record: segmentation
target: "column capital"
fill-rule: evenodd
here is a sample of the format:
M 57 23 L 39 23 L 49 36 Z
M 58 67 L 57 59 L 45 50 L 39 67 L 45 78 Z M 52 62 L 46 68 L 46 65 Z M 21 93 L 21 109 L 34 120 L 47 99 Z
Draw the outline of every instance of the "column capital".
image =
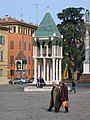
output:
M 46 55 L 48 58 L 48 45 L 46 45 L 47 50 L 46 48 L 47 52 L 46 50 Z

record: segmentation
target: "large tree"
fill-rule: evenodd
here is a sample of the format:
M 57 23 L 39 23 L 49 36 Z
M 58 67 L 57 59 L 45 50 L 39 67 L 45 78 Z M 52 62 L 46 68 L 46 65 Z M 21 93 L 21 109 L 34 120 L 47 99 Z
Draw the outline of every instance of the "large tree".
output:
M 60 31 L 64 38 L 63 46 L 64 50 L 63 53 L 64 57 L 62 63 L 63 71 L 67 65 L 68 67 L 68 69 L 72 72 L 73 72 L 77 70 L 80 74 L 82 71 L 82 63 L 84 59 L 84 53 L 83 55 L 84 49 L 84 40 L 85 30 L 85 26 L 83 16 L 84 14 L 81 12 L 85 9 L 83 8 L 75 8 L 71 7 L 73 8 L 67 8 L 62 10 L 62 12 L 57 14 L 58 18 L 61 20 L 61 24 L 59 24 L 57 25 Z

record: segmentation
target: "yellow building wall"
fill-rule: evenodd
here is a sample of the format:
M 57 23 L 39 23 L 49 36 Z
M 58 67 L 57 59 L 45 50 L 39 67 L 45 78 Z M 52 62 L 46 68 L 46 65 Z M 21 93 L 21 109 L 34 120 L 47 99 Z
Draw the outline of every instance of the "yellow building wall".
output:
M 0 84 L 7 83 L 8 82 L 7 77 L 8 73 L 7 75 L 8 71 L 8 31 L 0 29 L 0 36 L 4 36 L 5 38 L 5 44 L 1 45 L 0 46 L 0 51 L 3 51 L 3 61 L 0 61 L 0 69 L 2 69 L 2 75 L 0 77 Z

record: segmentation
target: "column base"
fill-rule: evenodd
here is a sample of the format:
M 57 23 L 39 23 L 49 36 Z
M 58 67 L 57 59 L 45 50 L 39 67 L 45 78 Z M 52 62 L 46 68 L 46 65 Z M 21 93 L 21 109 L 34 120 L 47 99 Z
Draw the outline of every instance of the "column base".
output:
M 90 74 L 82 74 L 80 77 L 79 82 L 90 82 Z

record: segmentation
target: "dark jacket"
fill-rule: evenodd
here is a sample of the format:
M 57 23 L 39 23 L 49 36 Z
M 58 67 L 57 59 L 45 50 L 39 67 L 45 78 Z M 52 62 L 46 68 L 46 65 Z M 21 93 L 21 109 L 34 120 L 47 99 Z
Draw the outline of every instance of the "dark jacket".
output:
M 69 100 L 68 99 L 68 89 L 66 84 L 64 83 L 62 83 L 62 86 L 60 88 L 60 100 L 61 102 Z
M 72 83 L 73 88 L 74 86 L 75 88 L 76 83 L 74 80 Z
M 53 106 L 55 108 L 59 108 L 60 106 L 60 91 L 58 87 L 53 88 L 55 87 L 53 87 L 51 93 L 51 94 L 50 106 Z

